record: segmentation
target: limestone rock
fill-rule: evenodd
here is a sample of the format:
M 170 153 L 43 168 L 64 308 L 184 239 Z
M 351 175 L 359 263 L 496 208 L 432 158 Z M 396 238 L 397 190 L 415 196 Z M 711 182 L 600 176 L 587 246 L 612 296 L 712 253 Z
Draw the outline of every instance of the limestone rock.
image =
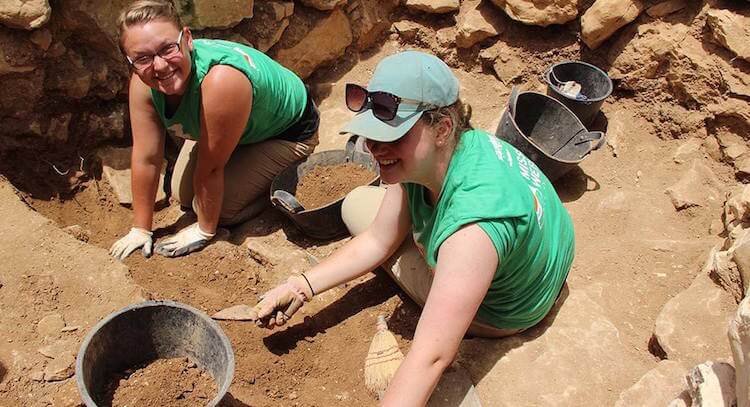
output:
M 700 138 L 691 137 L 681 144 L 677 149 L 673 157 L 674 162 L 679 163 L 683 163 L 689 161 L 700 158 L 701 154 L 701 147 L 703 142 Z
M 479 56 L 482 61 L 490 63 L 498 79 L 506 85 L 513 83 L 524 74 L 523 72 L 527 64 L 522 58 L 519 50 L 511 47 L 503 41 L 498 41 L 492 46 L 481 51 Z
M 276 244 L 272 241 L 267 241 L 261 238 L 248 238 L 245 243 L 249 250 L 249 255 L 258 262 L 263 265 L 281 269 L 285 271 L 285 275 L 299 273 L 306 271 L 314 265 L 318 263 L 318 259 L 314 256 L 305 251 L 299 249 Z
M 46 365 L 44 372 L 44 380 L 48 382 L 61 381 L 71 377 L 75 371 L 74 365 L 75 363 L 75 356 L 71 353 L 62 353 Z
M 299 0 L 307 6 L 315 8 L 322 11 L 332 10 L 336 7 L 341 5 L 346 4 L 347 0 Z
M 736 377 L 735 386 L 738 406 L 743 407 L 750 405 L 750 360 L 747 359 L 750 357 L 750 297 L 746 297 L 740 303 L 736 313 L 730 322 L 728 330 L 728 337 L 734 362 Z
M 675 49 L 674 56 L 670 61 L 670 68 L 666 77 L 669 85 L 669 90 L 683 106 L 696 107 L 713 103 L 723 100 L 723 94 L 727 86 L 723 78 L 723 72 L 710 53 L 706 51 L 702 43 L 691 36 L 686 36 L 679 46 Z
M 38 352 L 48 358 L 53 359 L 63 356 L 67 354 L 73 354 L 76 350 L 76 344 L 71 340 L 58 340 L 51 344 L 42 347 L 38 349 Z
M 702 272 L 696 277 L 691 286 L 668 301 L 657 317 L 654 330 L 655 345 L 659 346 L 669 360 L 680 362 L 686 365 L 693 365 L 699 363 L 707 358 L 721 358 L 729 353 L 728 345 L 725 336 L 727 323 L 735 311 L 736 304 L 732 296 L 713 282 L 706 272 Z
M 387 31 L 391 24 L 389 17 L 392 11 L 400 5 L 400 0 L 351 0 L 346 9 L 347 14 L 350 19 L 355 44 L 358 50 L 363 50 L 375 45 L 382 34 Z
M 87 67 L 82 56 L 71 50 L 67 50 L 67 52 L 58 60 L 56 64 L 48 69 L 47 77 L 45 83 L 45 89 L 62 92 L 66 96 L 72 99 L 81 99 L 86 96 L 91 88 L 93 76 L 92 70 Z
M 683 9 L 687 6 L 687 0 L 667 0 L 656 4 L 646 9 L 646 13 L 650 16 L 656 18 L 662 17 L 673 13 Z
M 699 406 L 705 406 L 730 407 L 734 406 L 736 402 L 735 387 L 735 374 L 734 369 L 730 364 L 723 362 L 713 362 L 709 361 L 701 364 L 692 369 L 688 375 L 687 379 L 689 386 L 689 391 L 694 405 Z
M 314 72 L 317 67 L 338 58 L 352 42 L 353 38 L 350 24 L 345 14 L 339 9 L 334 9 L 328 17 L 318 22 L 316 26 L 302 40 L 292 47 L 278 51 L 276 60 L 296 73 L 304 79 Z
M 728 10 L 721 10 L 711 9 L 707 15 L 706 24 L 710 27 L 714 40 L 719 44 L 728 49 L 741 58 L 750 62 L 750 17 L 743 16 L 732 12 Z
M 708 111 L 712 113 L 717 119 L 722 118 L 736 119 L 745 125 L 750 126 L 750 104 L 745 101 L 733 98 L 719 102 L 707 106 Z
M 61 331 L 65 326 L 65 322 L 62 315 L 58 313 L 54 313 L 46 316 L 37 322 L 37 330 L 38 334 L 42 337 L 51 337 L 55 338 L 59 336 Z
M 427 407 L 482 407 L 481 402 L 476 392 L 475 387 L 467 371 L 459 365 L 454 363 L 441 376 L 427 404 Z
M 0 22 L 6 26 L 30 30 L 38 28 L 47 23 L 51 15 L 52 10 L 49 4 L 48 0 L 4 0 L 0 2 Z
M 639 0 L 596 0 L 594 4 L 587 10 L 581 18 L 581 28 L 583 41 L 590 49 L 596 49 L 617 30 L 636 19 L 644 7 L 643 3 Z
M 275 2 L 265 1 L 255 4 L 254 14 L 253 18 L 249 22 L 238 27 L 239 31 L 243 37 L 249 39 L 257 50 L 266 52 L 274 46 L 279 40 L 289 25 L 289 18 L 294 12 L 294 2 Z
M 491 0 L 495 5 L 503 10 L 511 18 L 525 24 L 545 27 L 554 24 L 564 24 L 575 19 L 578 15 L 578 6 L 579 0 Z
M 28 36 L 23 32 L 8 29 L 0 26 L 0 75 L 4 75 L 12 73 L 30 73 L 38 69 L 38 66 L 41 62 L 41 53 L 35 44 L 29 40 Z
M 612 366 L 617 366 L 618 374 L 634 376 L 643 370 L 641 363 L 642 357 L 628 345 L 623 343 L 618 327 L 609 320 L 598 301 L 602 301 L 601 286 L 591 286 L 570 290 L 569 295 L 564 292 L 562 306 L 538 326 L 523 333 L 499 340 L 471 340 L 462 342 L 457 361 L 467 369 L 473 378 L 479 378 L 476 388 L 483 404 L 487 406 L 518 406 L 551 405 L 584 406 L 591 405 L 591 399 L 612 399 L 611 389 L 591 384 L 604 382 L 612 373 Z M 582 368 L 580 360 L 587 360 L 587 368 Z M 476 363 L 481 360 L 489 363 Z
M 657 21 L 629 29 L 627 36 L 624 32 L 613 45 L 609 53 L 609 58 L 612 64 L 608 73 L 611 78 L 620 81 L 619 88 L 634 90 L 643 90 L 650 89 L 653 85 L 645 79 L 654 79 L 666 74 L 670 62 L 674 57 L 675 50 L 687 35 L 687 26 L 675 26 L 661 21 Z M 632 36 L 628 34 L 632 29 Z
M 705 267 L 712 279 L 734 298 L 735 302 L 739 302 L 744 297 L 745 289 L 743 289 L 743 281 L 742 274 L 734 258 L 734 249 L 722 250 L 715 246 L 711 251 L 707 260 Z M 744 256 L 744 250 L 740 250 L 740 256 Z
M 721 185 L 712 170 L 697 160 L 693 162 L 690 169 L 684 173 L 681 179 L 674 185 L 670 187 L 665 191 L 670 197 L 675 208 L 678 210 L 693 206 L 708 206 L 712 204 L 718 204 L 719 194 L 717 188 Z
M 407 8 L 418 11 L 436 14 L 441 14 L 453 12 L 459 10 L 459 0 L 405 0 L 404 4 Z
M 132 148 L 117 148 L 107 147 L 98 151 L 97 154 L 102 163 L 102 172 L 105 179 L 112 188 L 120 204 L 127 205 L 132 205 L 131 176 L 130 161 Z M 164 202 L 167 198 L 164 189 L 164 181 L 166 162 L 162 165 L 155 203 L 158 204 Z
M 503 28 L 498 17 L 493 14 L 494 11 L 488 5 L 482 5 L 481 0 L 464 0 L 461 6 L 460 11 L 457 17 L 457 30 L 456 45 L 461 48 L 469 48 L 479 42 L 497 35 L 501 32 Z
M 81 117 L 84 129 L 88 137 L 103 141 L 108 140 L 121 140 L 125 137 L 126 115 L 127 106 L 124 104 L 117 104 L 110 109 L 102 109 L 97 112 L 84 112 Z
M 235 26 L 244 19 L 253 17 L 253 10 L 254 0 L 192 0 L 190 10 L 181 5 L 181 2 L 176 2 L 176 7 L 183 17 L 185 23 L 190 25 L 193 29 L 212 28 L 229 28 Z
M 737 226 L 746 226 L 750 221 L 750 185 L 745 185 L 743 186 L 739 186 L 731 190 L 728 194 L 727 199 L 724 205 L 724 220 L 726 228 L 730 231 Z
M 455 45 L 457 33 L 455 27 L 445 27 L 437 30 L 436 34 L 437 44 L 443 49 L 439 51 L 443 53 L 449 52 L 447 50 Z
M 628 389 L 621 393 L 614 407 L 628 407 L 632 406 L 649 407 L 661 407 L 666 405 L 673 399 L 674 395 L 678 393 L 687 386 L 684 376 L 686 368 L 680 363 L 668 360 L 663 360 L 653 369 L 648 372 L 636 383 Z
M 402 20 L 397 22 L 393 23 L 392 28 L 400 37 L 407 41 L 414 41 L 426 28 L 420 24 L 409 20 Z

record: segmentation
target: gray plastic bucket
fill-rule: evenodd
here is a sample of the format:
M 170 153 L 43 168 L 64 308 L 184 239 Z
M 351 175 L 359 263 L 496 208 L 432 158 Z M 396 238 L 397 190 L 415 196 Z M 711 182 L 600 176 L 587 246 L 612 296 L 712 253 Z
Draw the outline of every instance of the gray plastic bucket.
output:
M 229 341 L 217 323 L 201 311 L 186 305 L 171 301 L 149 301 L 128 306 L 105 317 L 91 330 L 82 343 L 76 362 L 76 377 L 78 389 L 86 407 L 98 407 L 112 402 L 98 399 L 115 374 L 156 359 L 167 358 L 187 357 L 211 374 L 218 387 L 217 395 L 206 405 L 211 407 L 216 406 L 226 394 L 232 381 L 234 372 L 234 355 Z
M 535 163 L 550 181 L 555 181 L 577 166 L 590 152 L 601 147 L 605 140 L 604 133 L 598 131 L 592 132 L 588 131 L 575 114 L 559 101 L 543 94 L 534 92 L 519 92 L 515 86 L 511 92 L 508 108 L 504 112 L 495 134 L 496 136 L 509 142 Z
M 304 161 L 298 162 L 288 167 L 276 176 L 271 185 L 270 198 L 275 207 L 288 216 L 299 229 L 306 235 L 316 239 L 325 240 L 346 236 L 349 232 L 345 225 L 341 216 L 341 209 L 343 198 L 338 199 L 318 208 L 304 208 L 295 197 L 298 180 L 315 167 L 322 165 L 334 165 L 349 162 L 360 164 L 377 174 L 368 185 L 378 185 L 380 181 L 379 172 L 379 166 L 364 145 L 364 139 L 353 135 L 347 143 L 346 150 L 331 150 L 312 154 Z
M 612 94 L 613 86 L 612 81 L 606 73 L 594 65 L 579 61 L 564 61 L 553 65 L 545 73 L 545 80 L 547 84 L 547 95 L 551 96 L 560 101 L 577 116 L 584 125 L 588 127 L 592 124 L 600 110 L 605 99 Z M 560 87 L 566 81 L 574 81 L 582 85 L 580 94 L 585 95 L 585 99 L 580 100 L 561 92 Z

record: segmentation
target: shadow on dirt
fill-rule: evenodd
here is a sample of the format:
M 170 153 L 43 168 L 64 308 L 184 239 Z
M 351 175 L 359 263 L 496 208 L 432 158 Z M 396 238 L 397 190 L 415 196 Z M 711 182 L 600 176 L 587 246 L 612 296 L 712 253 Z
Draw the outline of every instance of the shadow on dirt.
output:
M 227 393 L 223 399 L 218 403 L 218 407 L 249 407 L 249 405 L 233 397 L 231 393 Z
M 7 373 L 7 370 L 2 362 L 0 360 L 0 383 L 2 382 L 5 377 Z

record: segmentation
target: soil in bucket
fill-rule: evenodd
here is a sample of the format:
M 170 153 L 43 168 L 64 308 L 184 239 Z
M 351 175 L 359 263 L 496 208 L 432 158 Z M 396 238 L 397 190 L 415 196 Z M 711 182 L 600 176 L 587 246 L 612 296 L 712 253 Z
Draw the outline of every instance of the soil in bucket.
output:
M 359 164 L 349 163 L 314 167 L 300 178 L 297 187 L 295 196 L 304 208 L 309 209 L 321 207 L 342 198 L 356 187 L 368 184 L 378 175 L 372 171 Z
M 216 396 L 218 389 L 211 375 L 199 367 L 187 357 L 167 359 L 158 359 L 144 365 L 118 373 L 105 388 L 105 392 L 100 399 L 104 401 L 104 405 L 113 407 L 136 406 L 156 406 L 171 407 L 204 406 Z

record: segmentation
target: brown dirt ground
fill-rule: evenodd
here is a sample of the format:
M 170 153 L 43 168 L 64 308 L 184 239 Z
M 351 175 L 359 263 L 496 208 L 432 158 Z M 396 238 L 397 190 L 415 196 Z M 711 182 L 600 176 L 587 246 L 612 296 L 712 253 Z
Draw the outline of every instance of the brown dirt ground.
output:
M 691 284 L 712 245 L 721 239 L 710 226 L 721 214 L 718 205 L 676 211 L 663 191 L 679 180 L 686 168 L 670 159 L 682 141 L 663 134 L 666 124 L 685 122 L 687 113 L 671 112 L 668 118 L 663 115 L 675 101 L 663 95 L 615 92 L 602 109 L 607 118 L 619 112 L 631 113 L 616 153 L 606 147 L 585 160 L 579 169 L 555 185 L 576 226 L 577 254 L 568 282 L 571 290 L 595 285 L 601 292 L 599 304 L 619 331 L 620 338 L 642 364 L 639 371 L 618 371 L 616 365 L 605 383 L 598 383 L 591 390 L 590 405 L 612 405 L 621 391 L 631 386 L 659 360 L 647 350 L 657 315 L 666 302 Z M 408 349 L 419 314 L 417 306 L 409 300 L 382 274 L 372 274 L 323 294 L 304 307 L 288 326 L 268 332 L 242 322 L 220 322 L 232 343 L 236 358 L 236 373 L 225 406 L 297 405 L 301 406 L 376 405 L 365 389 L 362 375 L 364 360 L 375 326 L 376 314 L 386 314 L 404 352 Z M 183 258 L 169 259 L 157 256 L 145 260 L 136 253 L 124 261 L 136 283 L 154 297 L 184 302 L 210 313 L 240 303 L 253 303 L 259 294 L 283 279 L 288 272 L 252 261 L 242 243 L 249 237 L 268 236 L 281 246 L 292 244 L 322 258 L 343 242 L 318 242 L 305 238 L 281 215 L 270 208 L 256 219 L 236 229 L 201 252 Z M 43 183 L 39 180 L 56 178 L 44 162 L 30 158 L 14 169 L 2 164 L 2 170 L 24 194 L 29 205 L 61 226 L 80 225 L 90 244 L 106 249 L 130 228 L 130 210 L 117 205 L 108 186 L 93 173 L 75 180 Z M 523 73 L 516 82 L 527 88 L 544 89 L 539 78 L 546 66 L 563 59 L 583 59 L 605 67 L 606 47 L 596 52 L 584 50 L 576 39 L 576 27 L 529 27 L 509 23 L 501 38 L 516 51 L 506 63 L 521 66 Z M 343 82 L 365 83 L 379 58 L 407 46 L 392 39 L 358 59 L 348 58 L 310 79 L 317 91 L 322 113 L 321 149 L 340 148 L 345 140 L 336 131 L 350 115 L 343 106 Z M 462 84 L 462 96 L 474 106 L 474 126 L 494 131 L 511 89 L 479 64 L 476 50 L 443 50 L 432 36 L 412 44 L 440 54 L 454 66 Z M 172 205 L 158 212 L 155 238 L 161 238 L 192 221 Z M 731 166 L 704 155 L 698 159 L 713 170 L 724 185 L 736 184 Z M 31 290 L 17 295 L 32 297 L 44 293 Z M 467 339 L 469 346 L 482 343 Z

